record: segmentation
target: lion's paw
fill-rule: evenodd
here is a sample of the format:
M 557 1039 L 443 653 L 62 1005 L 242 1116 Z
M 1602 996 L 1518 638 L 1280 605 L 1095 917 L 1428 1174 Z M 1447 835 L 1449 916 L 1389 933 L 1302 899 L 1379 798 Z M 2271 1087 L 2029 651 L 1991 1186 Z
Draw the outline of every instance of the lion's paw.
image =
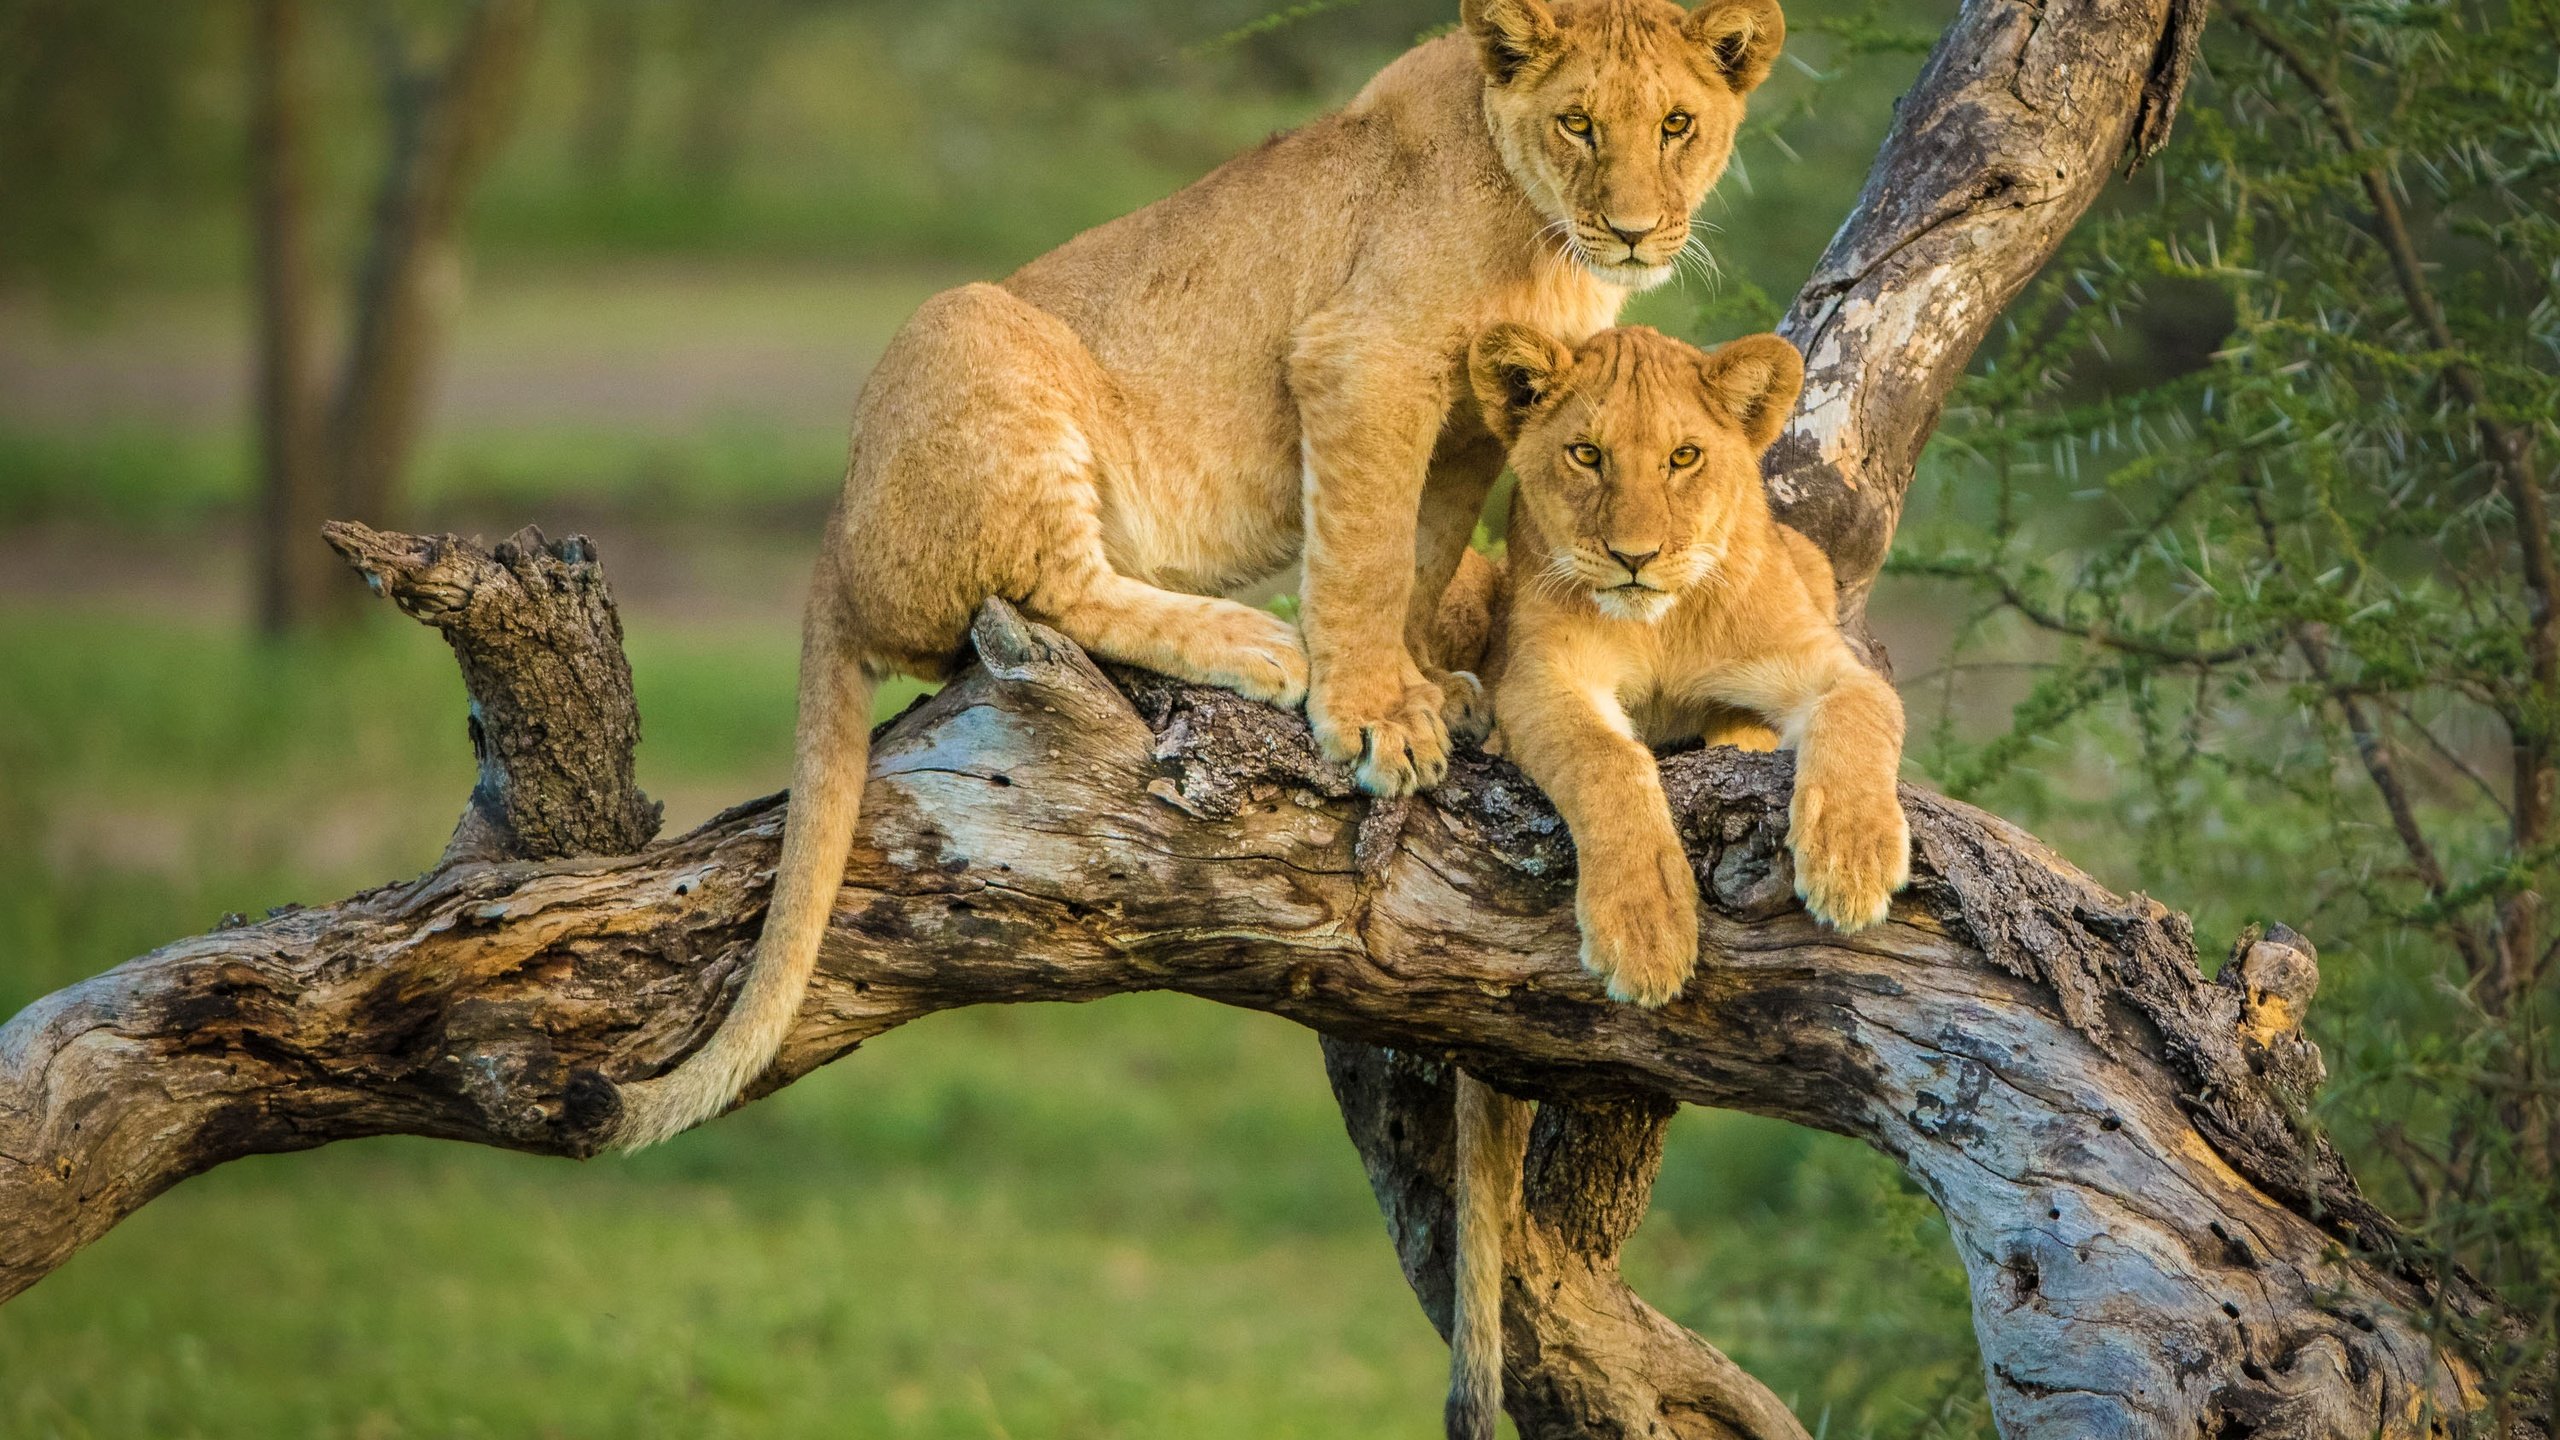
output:
M 1876 791 L 1800 787 L 1793 803 L 1788 841 L 1793 860 L 1796 893 L 1816 919 L 1843 933 L 1856 932 L 1886 919 L 1891 897 L 1909 881 L 1909 826 L 1890 783 Z
M 1364 687 L 1350 693 L 1341 685 L 1319 684 L 1310 694 L 1307 707 L 1311 728 L 1322 752 L 1332 760 L 1352 766 L 1356 782 L 1366 793 L 1391 799 L 1431 788 L 1446 776 L 1450 738 L 1442 716 L 1442 697 L 1439 687 L 1416 677 L 1415 682 L 1392 688 Z
M 1228 638 L 1214 683 L 1250 698 L 1285 708 L 1296 708 L 1308 693 L 1309 666 L 1297 626 L 1270 613 L 1237 607 L 1243 612 L 1235 620 L 1235 633 Z
M 1675 846 L 1614 864 L 1586 854 L 1577 890 L 1576 909 L 1582 936 L 1581 958 L 1585 968 L 1604 981 L 1611 998 L 1649 1008 L 1663 1005 L 1681 992 L 1695 969 L 1698 950 L 1697 885 L 1684 854 Z
M 1453 739 L 1479 743 L 1491 734 L 1495 722 L 1491 698 L 1480 679 L 1473 672 L 1426 669 L 1426 676 L 1440 688 L 1443 696 L 1442 714 L 1445 727 Z

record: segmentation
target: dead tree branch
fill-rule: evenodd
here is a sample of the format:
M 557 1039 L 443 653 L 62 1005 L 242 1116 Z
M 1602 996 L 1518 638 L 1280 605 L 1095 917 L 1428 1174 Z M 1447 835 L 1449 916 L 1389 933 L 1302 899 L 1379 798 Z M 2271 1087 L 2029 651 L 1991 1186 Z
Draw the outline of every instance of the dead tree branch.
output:
M 1969 0 L 1900 107 L 1855 211 L 1832 242 L 1779 328 L 1807 355 L 1807 384 L 1795 421 L 1767 458 L 1765 474 L 1782 518 L 1826 549 L 1841 581 L 1843 624 L 1862 639 L 1868 593 L 1891 545 L 1909 483 L 1945 400 L 2007 304 L 2046 263 L 2124 159 L 2145 158 L 2165 143 L 2205 22 L 2204 0 Z
M 581 535 L 553 543 L 531 526 L 489 550 L 454 538 L 386 534 L 353 522 L 329 522 L 322 536 L 372 587 L 408 615 L 443 632 L 456 655 L 470 696 L 469 735 L 479 774 L 467 808 L 440 862 L 634 852 L 656 835 L 663 809 L 637 789 L 634 764 L 640 724 L 617 610 L 589 542 Z
M 2430 1295 L 2392 1263 L 2394 1235 L 2330 1153 L 2287 1120 L 2317 1065 L 2298 1029 L 2314 961 L 2284 935 L 2208 983 L 2179 915 L 2107 893 L 2005 824 L 1911 790 L 1919 878 L 1886 927 L 1844 942 L 1796 909 L 1782 844 L 1789 762 L 1721 751 L 1671 759 L 1665 776 L 1709 902 L 1705 969 L 1683 999 L 1656 1013 L 1610 1003 L 1573 959 L 1569 844 L 1546 802 L 1506 763 L 1470 758 L 1384 838 L 1293 715 L 1138 674 L 1113 684 L 1065 640 L 992 605 L 975 634 L 983 665 L 883 731 L 848 883 L 811 998 L 768 1091 L 918 1016 L 953 1007 L 1168 989 L 1271 1012 L 1402 1058 L 1335 1057 L 1358 1133 L 1367 1102 L 1448 1061 L 1553 1104 L 1530 1186 L 1534 1233 L 1560 1237 L 1513 1281 L 1576 1284 L 1595 1313 L 1551 1305 L 1523 1340 L 1547 1383 L 1517 1401 L 1534 1434 L 1574 1433 L 1560 1417 L 1625 1412 L 1609 1389 L 1649 1385 L 1665 1418 L 1706 1394 L 1681 1434 L 1788 1434 L 1750 1409 L 1762 1392 L 1613 1288 L 1615 1247 L 1641 1206 L 1653 1139 L 1628 1094 L 1747 1109 L 1860 1137 L 1899 1160 L 1944 1209 L 1968 1267 L 1995 1407 L 2009 1436 L 2170 1435 L 2419 1435 L 2423 1408 L 2458 1414 L 2479 1400 L 2467 1362 L 2437 1355 L 2413 1316 L 2435 1301 L 2482 1311 L 2486 1295 Z M 454 863 L 409 884 L 181 942 L 35 1004 L 0 1034 L 0 1294 L 24 1288 L 171 1183 L 235 1157 L 393 1131 L 584 1155 L 617 1107 L 615 1084 L 663 1071 L 709 1033 L 761 919 L 783 808 L 768 798 L 632 856 Z M 1408 1124 L 1389 1175 L 1429 1174 L 1446 1154 Z M 1427 1185 L 1396 1224 L 1437 1230 Z M 1430 1096 L 1406 1095 L 1399 1115 L 1446 1115 Z

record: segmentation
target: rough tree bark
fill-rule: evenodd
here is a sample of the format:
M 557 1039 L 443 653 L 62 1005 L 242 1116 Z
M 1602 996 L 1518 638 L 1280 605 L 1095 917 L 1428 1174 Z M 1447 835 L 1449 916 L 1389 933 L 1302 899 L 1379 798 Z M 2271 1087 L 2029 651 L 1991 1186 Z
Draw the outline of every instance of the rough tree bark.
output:
M 406 614 L 445 633 L 461 667 L 470 699 L 468 727 L 479 778 L 441 862 L 636 852 L 656 835 L 663 810 L 636 787 L 635 764 L 640 725 L 619 619 L 590 542 L 580 535 L 553 543 L 531 526 L 490 550 L 454 538 L 387 534 L 347 521 L 323 526 L 327 544 Z
M 1505 1286 L 1506 1405 L 1525 1437 L 1665 1435 L 1720 1440 L 1806 1435 L 1783 1403 L 1721 1352 L 1652 1309 L 1619 1276 L 1618 1253 L 1646 1211 L 1673 1103 L 1656 1093 L 1552 1098 L 1538 1109 L 1525 1165 L 1522 1232 L 1508 1243 Z M 1450 1065 L 1423 1056 L 1327 1035 L 1322 1039 L 1328 1074 L 1418 1298 L 1444 1337 L 1450 1328 L 1454 1077 Z
M 957 1005 L 1170 989 L 1289 1016 L 1326 1034 L 1328 1066 L 1417 1293 L 1446 1315 L 1447 1067 L 1454 1062 L 1542 1105 L 1506 1300 L 1512 1408 L 1527 1434 L 1801 1435 L 1766 1391 L 1625 1289 L 1614 1255 L 1645 1205 L 1668 1101 L 1731 1105 L 1859 1136 L 1900 1161 L 1945 1210 L 1969 1272 L 1994 1411 L 2009 1436 L 2419 1436 L 2477 1408 L 2479 1368 L 2434 1348 L 2415 1316 L 2433 1304 L 2494 1316 L 2496 1302 L 2457 1277 L 2433 1293 L 2336 1158 L 2292 1124 L 2320 1069 L 2299 1027 L 2318 972 L 2308 943 L 2284 931 L 2246 938 L 2218 981 L 2203 980 L 2183 917 L 2108 893 L 2000 821 L 1910 790 L 1918 878 L 1888 926 L 1844 942 L 1795 910 L 1782 844 L 1788 762 L 1716 751 L 1672 758 L 1664 773 L 1708 899 L 1703 973 L 1680 1002 L 1652 1014 L 1608 1004 L 1573 962 L 1569 847 L 1551 810 L 1506 764 L 1470 756 L 1428 801 L 1370 807 L 1317 758 L 1294 717 L 1139 674 L 1109 680 L 1063 640 L 992 606 L 976 631 L 983 666 L 883 731 L 861 836 L 815 990 L 768 1090 L 910 1018 Z M 655 822 L 617 764 L 482 737 L 485 837 L 416 882 L 188 940 L 37 1003 L 0 1033 L 0 1296 L 25 1287 L 168 1184 L 235 1156 L 396 1130 L 583 1155 L 614 1114 L 615 1084 L 662 1071 L 707 1036 L 753 937 L 781 823 L 779 798 L 750 803 L 637 855 L 495 859 L 635 845 Z M 2193 52 L 2196 0 L 1972 0 L 1907 100 L 1866 194 L 1788 322 L 1815 362 L 1807 406 L 1769 473 L 1787 515 L 1838 557 L 1853 628 L 1937 407 L 2001 305 L 2049 255 L 2120 155 L 2158 144 Z M 395 599 L 438 565 L 515 573 L 517 563 L 427 541 L 346 534 Z M 512 822 L 508 788 L 602 786 L 594 836 Z M 603 650 L 596 604 L 557 604 L 526 624 L 597 628 L 519 656 Z M 469 669 L 508 626 L 444 622 Z M 469 585 L 465 605 L 523 606 L 539 586 Z
M 1905 97 L 1854 212 L 1825 252 L 1779 328 L 1807 356 L 1806 386 L 1797 416 L 1767 459 L 1767 481 L 1782 518 L 1826 549 L 1841 583 L 1843 624 L 1864 640 L 1867 597 L 1887 554 L 1912 474 L 1944 401 L 2006 305 L 2046 263 L 2123 159 L 2138 163 L 2164 145 L 2202 34 L 2206 0 L 1969 0 Z

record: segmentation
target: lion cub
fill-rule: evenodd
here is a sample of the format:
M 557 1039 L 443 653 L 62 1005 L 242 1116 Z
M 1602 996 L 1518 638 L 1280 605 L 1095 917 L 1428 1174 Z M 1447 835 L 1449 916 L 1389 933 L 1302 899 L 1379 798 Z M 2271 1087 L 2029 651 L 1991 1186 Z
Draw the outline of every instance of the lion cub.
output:
M 1517 480 L 1505 570 L 1471 553 L 1439 611 L 1443 652 L 1460 658 L 1479 651 L 1501 746 L 1557 804 L 1580 855 L 1576 905 L 1584 963 L 1617 999 L 1655 1007 L 1678 995 L 1697 963 L 1699 890 L 1648 747 L 1685 738 L 1798 751 L 1789 834 L 1797 891 L 1814 917 L 1843 932 L 1879 923 L 1908 875 L 1909 832 L 1895 792 L 1905 724 L 1896 691 L 1854 656 L 1835 624 L 1834 576 L 1822 553 L 1770 514 L 1758 461 L 1780 432 L 1803 384 L 1798 352 L 1776 335 L 1749 336 L 1707 354 L 1640 326 L 1603 331 L 1574 349 L 1536 328 L 1510 322 L 1489 327 L 1470 346 L 1470 381 L 1488 427 L 1506 443 Z M 1452 1436 L 1489 1436 L 1500 1395 L 1502 1238 L 1515 1198 L 1528 1107 L 1462 1074 L 1458 1088 L 1458 1263 L 1448 1426 Z
M 1557 803 L 1581 856 L 1577 904 L 1585 963 L 1618 999 L 1658 1006 L 1677 994 L 1696 964 L 1696 887 L 1648 746 L 1686 738 L 1799 751 L 1788 839 L 1799 895 L 1816 918 L 1843 932 L 1877 923 L 1907 878 L 1908 830 L 1895 793 L 1905 724 L 1896 691 L 1857 659 L 1835 624 L 1833 573 L 1819 549 L 1770 514 L 1758 459 L 1782 428 L 1803 383 L 1797 352 L 1774 334 L 1738 339 L 1709 355 L 1641 326 L 1604 331 L 1575 350 L 1533 328 L 1507 323 L 1487 330 L 1470 349 L 1470 378 L 1488 425 L 1506 440 L 1519 487 L 1511 511 L 1507 588 L 1483 664 L 1504 749 Z

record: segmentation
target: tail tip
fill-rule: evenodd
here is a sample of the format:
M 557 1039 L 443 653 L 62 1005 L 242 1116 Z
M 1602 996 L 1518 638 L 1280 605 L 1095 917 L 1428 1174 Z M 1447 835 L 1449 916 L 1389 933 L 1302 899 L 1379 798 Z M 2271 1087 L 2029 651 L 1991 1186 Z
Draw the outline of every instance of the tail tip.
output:
M 628 1155 L 669 1140 L 721 1112 L 726 1100 L 707 1100 L 697 1085 L 691 1084 L 685 1067 L 663 1077 L 621 1086 L 615 1098 L 617 1115 L 600 1134 L 601 1147 Z
M 1482 1396 L 1453 1389 L 1449 1395 L 1444 1410 L 1444 1428 L 1446 1440 L 1495 1440 L 1496 1430 L 1494 1406 Z
M 622 1086 L 620 1113 L 604 1135 L 604 1145 L 624 1157 L 675 1137 L 694 1127 L 694 1117 L 688 1116 L 680 1094 L 668 1094 L 668 1080 L 674 1076 L 662 1076 L 658 1079 Z
M 626 1112 L 619 1088 L 599 1070 L 583 1067 L 572 1071 L 564 1088 L 557 1130 L 573 1154 L 591 1155 L 611 1146 L 624 1121 Z

